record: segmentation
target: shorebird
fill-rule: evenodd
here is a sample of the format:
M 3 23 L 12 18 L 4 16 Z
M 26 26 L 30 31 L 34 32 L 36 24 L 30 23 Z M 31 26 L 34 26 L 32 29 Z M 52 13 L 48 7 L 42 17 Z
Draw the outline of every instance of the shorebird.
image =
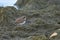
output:
M 15 22 L 17 25 L 22 25 L 26 23 L 26 16 L 23 16 L 18 18 L 15 20 Z

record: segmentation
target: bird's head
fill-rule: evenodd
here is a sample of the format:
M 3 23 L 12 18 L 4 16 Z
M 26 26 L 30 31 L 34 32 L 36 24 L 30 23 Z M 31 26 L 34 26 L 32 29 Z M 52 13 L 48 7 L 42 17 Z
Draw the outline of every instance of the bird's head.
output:
M 26 20 L 26 16 L 22 16 L 23 19 Z

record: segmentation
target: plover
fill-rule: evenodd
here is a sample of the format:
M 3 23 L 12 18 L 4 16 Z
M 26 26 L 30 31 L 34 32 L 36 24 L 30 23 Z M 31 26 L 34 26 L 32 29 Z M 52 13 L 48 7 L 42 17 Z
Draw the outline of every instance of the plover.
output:
M 23 16 L 18 18 L 15 20 L 15 22 L 17 25 L 22 25 L 26 23 L 26 16 Z

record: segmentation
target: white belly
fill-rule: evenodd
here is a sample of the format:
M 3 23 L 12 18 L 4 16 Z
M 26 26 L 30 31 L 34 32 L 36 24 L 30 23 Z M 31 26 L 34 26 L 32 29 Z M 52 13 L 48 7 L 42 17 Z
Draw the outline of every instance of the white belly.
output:
M 26 23 L 26 21 L 23 22 L 18 24 L 18 25 L 22 25 Z

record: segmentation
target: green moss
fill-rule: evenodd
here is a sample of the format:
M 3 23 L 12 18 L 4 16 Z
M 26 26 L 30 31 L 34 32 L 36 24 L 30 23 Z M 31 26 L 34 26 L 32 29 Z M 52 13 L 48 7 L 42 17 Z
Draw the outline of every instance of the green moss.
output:
M 30 39 L 35 40 L 47 40 L 47 38 L 43 35 L 39 35 L 41 36 L 31 36 Z
M 24 31 L 24 28 L 22 27 L 17 27 L 13 29 L 16 31 Z
M 39 13 L 35 13 L 31 15 L 34 17 L 39 17 L 41 15 Z
M 38 28 L 40 26 L 37 24 L 30 24 L 29 26 L 34 28 Z
M 38 24 L 44 24 L 44 21 L 41 19 L 39 18 L 35 20 L 35 23 Z
M 11 20 L 12 22 L 14 18 L 12 17 L 16 16 L 16 9 L 13 7 L 3 7 L 5 8 L 1 8 L 0 11 L 0 25 L 3 25 L 1 26 L 5 25 L 9 25 L 11 22 Z

